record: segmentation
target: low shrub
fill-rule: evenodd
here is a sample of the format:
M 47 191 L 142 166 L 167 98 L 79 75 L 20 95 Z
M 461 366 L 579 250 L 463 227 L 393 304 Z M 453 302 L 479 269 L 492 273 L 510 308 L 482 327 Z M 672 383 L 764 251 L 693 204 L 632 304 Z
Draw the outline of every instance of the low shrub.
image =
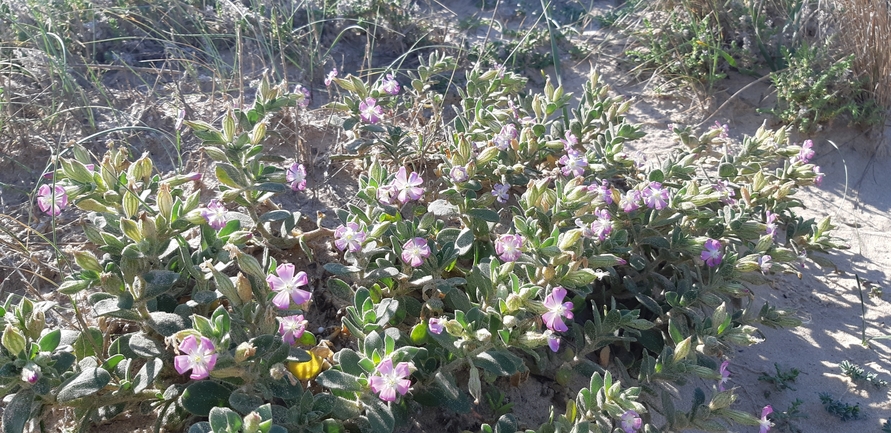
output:
M 774 273 L 795 272 L 806 257 L 826 263 L 820 254 L 839 247 L 831 237 L 831 220 L 805 220 L 795 215 L 797 191 L 822 180 L 809 145 L 791 145 L 787 130 L 760 129 L 741 143 L 729 142 L 720 126 L 697 136 L 688 128 L 673 128 L 683 146 L 655 165 L 625 148 L 644 134 L 624 117 L 631 103 L 611 94 L 595 73 L 584 86 L 579 107 L 570 109 L 571 94 L 548 83 L 542 93 L 522 94 L 526 80 L 506 70 L 469 71 L 453 116 L 446 115 L 435 77 L 454 60 L 435 54 L 409 75 L 382 74 L 378 81 L 330 76 L 345 96 L 331 105 L 354 142 L 346 146 L 362 164 L 357 200 L 337 210 L 338 226 L 299 233 L 300 214 L 273 204 L 274 195 L 307 189 L 305 170 L 299 163 L 274 159 L 264 151 L 266 117 L 282 109 L 298 109 L 302 94 L 262 80 L 253 106 L 228 110 L 219 128 L 201 121 L 187 122 L 212 160 L 220 194 L 207 203 L 191 185 L 200 175 L 159 176 L 147 155 L 132 162 L 124 149 L 114 147 L 98 162 L 77 146 L 40 187 L 37 206 L 51 214 L 79 209 L 89 244 L 72 254 L 80 270 L 66 277 L 58 291 L 70 297 L 78 329 L 46 329 L 45 317 L 55 304 L 12 296 L 4 305 L 0 385 L 12 398 L 3 415 L 4 431 L 21 431 L 29 421 L 39 423 L 52 407 L 72 408 L 80 430 L 130 409 L 157 410 L 160 425 L 190 426 L 189 432 L 390 431 L 424 406 L 464 412 L 483 399 L 483 385 L 534 373 L 565 385 L 578 373 L 586 383 L 562 413 L 528 431 L 657 432 L 651 413 L 663 414 L 667 428 L 726 431 L 728 423 L 768 426 L 769 405 L 759 417 L 733 408 L 736 389 L 727 387 L 731 348 L 757 343 L 756 326 L 787 327 L 801 323 L 792 313 L 756 301 L 745 284 L 766 282 Z M 326 264 L 323 284 L 290 259 L 299 246 L 311 260 L 320 240 L 343 255 Z M 691 410 L 681 412 L 659 383 L 684 383 L 695 378 L 714 380 L 714 390 L 695 389 Z M 323 338 L 310 331 L 328 324 L 309 321 L 323 299 L 347 303 L 334 334 Z M 495 425 L 481 425 L 481 431 L 517 431 L 521 426 L 513 414 L 504 412 Z

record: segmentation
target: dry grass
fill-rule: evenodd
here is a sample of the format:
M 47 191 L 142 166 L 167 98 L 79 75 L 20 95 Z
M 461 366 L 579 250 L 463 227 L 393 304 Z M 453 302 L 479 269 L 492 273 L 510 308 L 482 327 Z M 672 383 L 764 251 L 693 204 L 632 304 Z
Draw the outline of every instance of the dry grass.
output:
M 888 111 L 891 107 L 891 45 L 887 42 L 891 41 L 891 4 L 886 0 L 839 0 L 837 9 L 840 43 L 841 47 L 855 54 L 854 71 L 856 75 L 867 80 L 868 88 L 873 92 L 875 100 Z

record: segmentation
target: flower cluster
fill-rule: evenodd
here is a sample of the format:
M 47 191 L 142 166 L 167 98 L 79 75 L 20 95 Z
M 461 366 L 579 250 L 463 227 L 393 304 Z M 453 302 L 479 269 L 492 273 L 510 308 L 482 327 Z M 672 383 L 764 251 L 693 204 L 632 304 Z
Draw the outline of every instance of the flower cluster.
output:
M 495 250 L 501 260 L 505 262 L 514 262 L 520 258 L 524 244 L 524 238 L 520 235 L 507 234 L 499 236 L 495 243 Z
M 392 205 L 397 203 L 404 204 L 410 201 L 415 201 L 420 199 L 426 190 L 420 185 L 423 185 L 423 181 L 417 173 L 413 172 L 409 175 L 404 167 L 400 167 L 394 179 L 391 184 L 382 186 L 378 188 L 378 200 L 382 203 Z
M 227 224 L 227 209 L 219 200 L 215 199 L 209 202 L 206 208 L 201 210 L 201 215 L 211 227 L 215 230 L 220 230 Z
M 393 74 L 387 74 L 385 78 L 381 83 L 381 90 L 386 93 L 390 95 L 397 95 L 400 91 L 400 86 L 398 82 L 394 78 Z
M 407 378 L 411 375 L 411 364 L 407 362 L 400 362 L 394 367 L 391 359 L 387 358 L 382 361 L 377 367 L 374 374 L 369 379 L 369 385 L 374 393 L 379 394 L 379 398 L 384 401 L 391 402 L 395 401 L 397 397 L 397 393 L 404 396 L 408 391 L 411 385 L 411 380 Z
M 300 164 L 296 162 L 290 166 L 286 173 L 286 179 L 293 191 L 303 191 L 306 187 L 306 170 L 303 164 Z
M 723 255 L 721 243 L 717 240 L 716 240 L 710 238 L 705 241 L 703 250 L 700 257 L 709 267 L 716 267 L 721 263 Z
M 564 166 L 560 169 L 564 176 L 584 176 L 585 168 L 588 165 L 584 154 L 571 148 L 567 150 L 567 154 L 563 156 L 559 159 L 558 163 Z
M 377 104 L 376 98 L 368 97 L 365 100 L 359 103 L 359 114 L 362 121 L 369 123 L 374 124 L 379 122 L 383 116 L 383 107 Z
M 424 238 L 416 237 L 406 242 L 402 247 L 402 252 L 401 257 L 403 262 L 414 268 L 421 266 L 426 258 L 430 256 L 431 252 L 426 240 Z
M 215 366 L 217 359 L 216 348 L 212 341 L 204 336 L 199 339 L 192 335 L 188 335 L 179 346 L 179 350 L 185 354 L 174 357 L 174 367 L 179 374 L 184 374 L 191 369 L 190 379 L 198 380 L 207 378 Z
M 63 187 L 57 185 L 53 187 L 45 184 L 38 189 L 37 204 L 41 211 L 47 214 L 55 216 L 59 215 L 68 205 L 68 196 Z
M 506 203 L 510 197 L 509 192 L 511 185 L 507 184 L 496 183 L 493 187 L 491 194 L 496 197 L 496 200 L 501 203 Z
M 661 182 L 652 182 L 642 191 L 642 197 L 648 208 L 659 210 L 661 210 L 668 206 L 669 194 L 667 190 L 663 188 Z
M 279 265 L 276 269 L 275 274 L 268 275 L 266 280 L 273 292 L 278 292 L 273 299 L 273 304 L 280 309 L 288 309 L 292 300 L 297 305 L 303 305 L 310 299 L 311 293 L 298 287 L 308 286 L 308 279 L 307 275 L 304 271 L 300 271 L 295 276 L 295 268 L 293 264 L 286 263 Z
M 336 248 L 342 251 L 347 250 L 354 253 L 360 251 L 362 244 L 366 238 L 366 234 L 357 223 L 350 222 L 345 225 L 341 225 L 337 227 L 334 233 L 335 241 L 334 241 Z
M 306 330 L 307 321 L 305 320 L 303 315 L 292 315 L 294 316 L 280 317 L 279 320 L 280 324 L 279 328 L 279 332 L 281 335 L 284 342 L 289 345 L 294 345 L 296 341 L 300 339 Z
M 513 140 L 517 139 L 518 135 L 516 127 L 512 124 L 507 124 L 502 127 L 500 132 L 494 137 L 493 141 L 496 147 L 500 150 L 507 150 L 510 146 Z

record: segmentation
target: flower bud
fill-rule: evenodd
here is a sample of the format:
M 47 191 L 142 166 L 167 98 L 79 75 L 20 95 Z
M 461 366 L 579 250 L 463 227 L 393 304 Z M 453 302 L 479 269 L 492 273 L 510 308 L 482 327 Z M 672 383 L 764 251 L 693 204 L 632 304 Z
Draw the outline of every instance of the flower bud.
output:
M 100 274 L 100 278 L 101 286 L 104 292 L 112 294 L 117 295 L 122 293 L 124 289 L 124 282 L 117 273 L 111 272 L 104 272 Z
M 510 293 L 505 302 L 507 306 L 508 312 L 512 312 L 520 310 L 522 308 L 524 300 L 521 296 L 515 293 Z M 508 317 L 513 317 L 512 315 Z
M 99 263 L 97 259 L 91 252 L 85 251 L 76 251 L 73 253 L 75 260 L 76 264 L 82 268 L 82 269 L 99 273 L 103 273 L 103 270 Z
M 276 363 L 270 368 L 269 373 L 271 378 L 276 381 L 282 379 L 286 374 L 288 372 L 286 367 L 281 363 Z
M 464 334 L 464 328 L 460 323 L 455 320 L 450 320 L 444 323 L 445 328 L 448 333 L 454 336 L 460 336 Z
M 28 362 L 23 368 L 21 374 L 21 380 L 28 383 L 33 385 L 38 381 L 41 376 L 41 371 L 40 367 L 36 364 L 32 362 Z
M 25 337 L 19 329 L 14 327 L 10 324 L 7 324 L 5 328 L 0 342 L 13 357 L 24 351 L 26 343 Z
M 240 363 L 255 355 L 257 349 L 249 342 L 243 342 L 237 346 L 235 353 L 235 362 Z
M 756 426 L 759 425 L 759 419 L 753 415 L 749 413 L 733 409 L 725 408 L 716 413 L 715 415 L 722 416 L 727 418 L 736 423 L 744 425 L 752 425 Z
M 502 323 L 505 328 L 509 329 L 515 327 L 517 324 L 517 320 L 515 316 L 511 315 L 507 315 L 502 318 Z
M 26 332 L 27 336 L 33 340 L 38 340 L 45 326 L 45 313 L 41 310 L 37 310 L 28 316 L 25 321 Z
M 579 229 L 571 229 L 562 235 L 560 240 L 558 243 L 558 248 L 562 251 L 570 251 L 575 247 L 582 236 L 582 231 Z
M 228 242 L 234 245 L 241 246 L 247 243 L 251 239 L 253 238 L 253 234 L 249 231 L 240 230 L 233 232 L 229 235 Z
M 238 297 L 242 303 L 247 303 L 251 300 L 253 296 L 252 289 L 250 282 L 247 277 L 245 277 L 243 273 L 239 272 L 236 278 L 235 284 L 236 292 Z
M 170 193 L 170 187 L 167 183 L 162 183 L 159 187 L 157 198 L 157 203 L 160 214 L 164 216 L 168 221 L 170 220 L 172 215 L 173 199 Z
M 252 412 L 244 417 L 244 421 L 242 431 L 244 433 L 258 433 L 259 429 L 262 419 L 257 412 Z
M 710 410 L 715 411 L 722 409 L 728 408 L 737 400 L 737 396 L 731 391 L 724 391 L 718 393 L 714 395 L 708 406 Z
M 494 147 L 487 147 L 478 155 L 477 160 L 477 164 L 481 166 L 486 164 L 491 161 L 495 159 L 499 152 L 498 148 Z
M 475 336 L 477 340 L 484 343 L 490 341 L 492 336 L 491 332 L 484 328 L 476 331 Z

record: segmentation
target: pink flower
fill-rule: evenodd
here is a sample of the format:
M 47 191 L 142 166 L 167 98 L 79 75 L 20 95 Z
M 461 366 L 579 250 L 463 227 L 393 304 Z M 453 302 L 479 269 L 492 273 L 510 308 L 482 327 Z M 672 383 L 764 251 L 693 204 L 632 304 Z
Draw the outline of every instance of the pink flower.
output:
M 825 176 L 825 175 L 821 170 L 820 166 L 815 166 L 814 169 L 815 176 L 814 180 L 814 184 L 818 187 L 820 187 Z
M 403 204 L 409 201 L 417 200 L 422 197 L 425 191 L 424 188 L 420 187 L 423 183 L 423 181 L 417 173 L 413 172 L 409 175 L 407 175 L 405 167 L 400 167 L 392 184 L 393 189 L 396 193 L 396 199 Z
M 416 268 L 422 265 L 425 259 L 431 255 L 431 251 L 427 244 L 427 242 L 424 238 L 416 237 L 405 243 L 402 247 L 402 252 L 401 257 L 404 263 L 409 264 L 411 267 Z
M 227 211 L 224 205 L 215 199 L 209 202 L 206 208 L 201 211 L 201 215 L 214 230 L 219 230 L 225 226 L 227 222 L 226 217 Z
M 207 378 L 214 367 L 217 359 L 213 342 L 209 339 L 205 337 L 201 337 L 199 342 L 194 335 L 188 335 L 179 346 L 179 350 L 185 354 L 174 357 L 174 367 L 179 374 L 185 374 L 186 371 L 191 370 L 190 378 L 197 380 Z
M 769 431 L 772 426 L 771 422 L 766 418 L 774 411 L 770 405 L 766 405 L 762 410 L 761 418 L 759 422 L 760 425 L 760 429 L 759 433 L 765 433 Z
M 545 334 L 549 348 L 555 353 L 559 350 L 561 343 L 561 338 L 555 334 L 550 330 L 546 330 Z
M 718 121 L 715 121 L 715 127 L 722 130 L 721 135 L 720 133 L 720 138 L 728 138 L 729 136 L 729 125 L 727 124 L 722 124 Z
M 377 194 L 378 201 L 382 204 L 388 205 L 392 205 L 396 204 L 395 196 L 397 192 L 393 186 L 394 185 L 385 185 L 378 187 Z
M 349 249 L 350 252 L 357 252 L 361 250 L 361 246 L 366 238 L 366 233 L 360 229 L 360 227 L 357 223 L 349 222 L 346 226 L 340 225 L 334 232 L 335 239 L 334 243 L 337 248 L 342 251 Z
M 32 362 L 28 362 L 22 369 L 21 376 L 21 380 L 33 385 L 38 381 L 41 376 L 41 368 L 36 364 Z
M 295 304 L 300 305 L 304 304 L 311 298 L 311 293 L 305 290 L 299 289 L 299 287 L 308 285 L 308 278 L 305 272 L 301 271 L 295 275 L 295 268 L 293 264 L 287 263 L 279 265 L 276 269 L 275 274 L 271 274 L 267 276 L 266 280 L 272 291 L 278 292 L 273 299 L 273 304 L 280 309 L 288 309 L 292 300 Z
M 505 124 L 502 128 L 499 134 L 496 135 L 493 141 L 496 147 L 500 150 L 507 150 L 510 146 L 512 140 L 516 139 L 518 135 L 516 127 L 512 124 Z
M 777 225 L 775 222 L 778 216 L 770 211 L 766 211 L 766 234 L 771 236 L 775 242 L 777 236 Z
M 291 189 L 295 191 L 303 191 L 306 187 L 306 171 L 304 166 L 295 162 L 295 163 L 291 165 L 286 174 L 286 179 L 290 184 Z
M 725 360 L 721 365 L 719 370 L 721 377 L 720 381 L 718 386 L 720 391 L 725 391 L 725 384 L 728 383 L 731 373 L 727 368 L 729 365 L 729 361 Z
M 568 151 L 578 144 L 578 138 L 573 134 L 569 131 L 566 131 L 565 135 L 565 139 L 560 140 L 564 145 L 564 150 Z
M 630 213 L 638 209 L 639 209 L 641 200 L 641 192 L 637 190 L 629 190 L 620 200 L 618 205 L 622 208 L 625 213 Z
M 491 194 L 496 197 L 496 200 L 501 203 L 506 203 L 509 198 L 509 192 L 510 188 L 511 188 L 509 184 L 504 184 L 496 183 L 493 187 Z
M 727 180 L 722 180 L 717 183 L 714 186 L 715 191 L 722 194 L 721 203 L 733 205 L 736 204 L 736 200 L 732 198 L 735 196 L 735 191 L 732 187 Z
M 642 195 L 647 207 L 659 210 L 663 209 L 667 207 L 669 196 L 668 191 L 662 188 L 662 184 L 658 182 L 652 182 L 643 190 Z
M 524 243 L 524 238 L 520 235 L 505 234 L 500 236 L 495 243 L 495 250 L 501 260 L 505 262 L 514 262 L 520 257 Z
M 764 255 L 758 258 L 758 263 L 761 270 L 762 274 L 767 274 L 770 270 L 772 266 L 772 257 L 769 255 Z
M 289 345 L 294 345 L 295 342 L 301 338 L 305 331 L 307 322 L 302 315 L 292 315 L 294 316 L 280 317 L 279 319 L 280 323 L 279 332 L 282 336 L 284 342 Z
M 705 241 L 703 250 L 701 253 L 701 259 L 710 267 L 714 267 L 720 264 L 722 260 L 722 252 L 721 243 L 718 241 L 710 238 Z
M 571 174 L 575 176 L 583 176 L 587 165 L 587 162 L 584 155 L 577 151 L 569 148 L 566 155 L 562 156 L 558 162 L 560 164 L 564 166 L 561 169 L 564 176 L 570 176 Z
M 568 330 L 567 325 L 563 322 L 563 318 L 572 319 L 573 315 L 572 310 L 573 306 L 573 302 L 562 302 L 568 292 L 563 288 L 558 286 L 554 288 L 550 294 L 544 299 L 544 305 L 549 311 L 543 314 L 542 318 L 549 330 L 560 332 L 564 332 Z
M 53 187 L 45 184 L 38 189 L 37 204 L 41 211 L 47 214 L 55 216 L 60 214 L 62 210 L 66 208 L 68 204 L 68 197 L 63 187 L 57 185 Z
M 599 188 L 601 196 L 607 205 L 613 204 L 612 188 L 607 180 L 603 180 Z
M 637 412 L 633 410 L 627 410 L 621 417 L 621 426 L 622 430 L 626 433 L 635 433 L 640 429 L 642 424 L 642 420 Z
M 451 168 L 449 175 L 451 179 L 454 183 L 461 183 L 466 182 L 469 178 L 469 176 L 466 168 L 462 166 L 455 166 Z
M 386 93 L 390 95 L 397 95 L 400 91 L 400 86 L 398 82 L 394 78 L 393 74 L 387 74 L 385 79 L 381 82 L 381 89 Z
M 297 84 L 295 88 L 295 93 L 299 91 L 302 95 L 302 99 L 297 103 L 304 108 L 308 107 L 311 102 L 311 95 L 310 90 L 304 87 L 299 84 Z
M 324 81 L 324 82 L 326 86 L 330 86 L 334 79 L 334 78 L 338 76 L 338 71 L 336 67 L 334 67 L 327 75 Z
M 599 218 L 591 223 L 591 231 L 594 236 L 598 237 L 601 242 L 605 240 L 612 230 L 612 225 L 611 216 L 608 210 L 599 208 L 595 210 L 595 215 Z
M 376 104 L 376 100 L 371 97 L 367 97 L 364 101 L 359 103 L 359 110 L 360 118 L 364 121 L 373 124 L 377 123 L 383 115 L 383 108 Z
M 428 327 L 430 332 L 438 335 L 442 333 L 444 329 L 444 320 L 440 318 L 429 318 L 428 321 Z
M 591 226 L 585 223 L 580 219 L 577 218 L 575 221 L 576 226 L 582 230 L 582 236 L 586 238 L 592 238 L 596 236 L 594 232 L 592 231 Z
M 794 159 L 793 157 L 793 162 L 798 161 L 802 162 L 803 164 L 807 164 L 815 156 L 815 152 L 812 148 L 813 144 L 812 140 L 809 139 L 804 141 L 798 154 Z
M 400 362 L 394 369 L 391 358 L 385 358 L 377 367 L 374 375 L 369 378 L 369 384 L 373 392 L 379 394 L 380 399 L 384 401 L 391 402 L 396 400 L 397 394 L 404 395 L 408 392 L 411 382 L 408 378 L 411 374 L 409 362 Z

